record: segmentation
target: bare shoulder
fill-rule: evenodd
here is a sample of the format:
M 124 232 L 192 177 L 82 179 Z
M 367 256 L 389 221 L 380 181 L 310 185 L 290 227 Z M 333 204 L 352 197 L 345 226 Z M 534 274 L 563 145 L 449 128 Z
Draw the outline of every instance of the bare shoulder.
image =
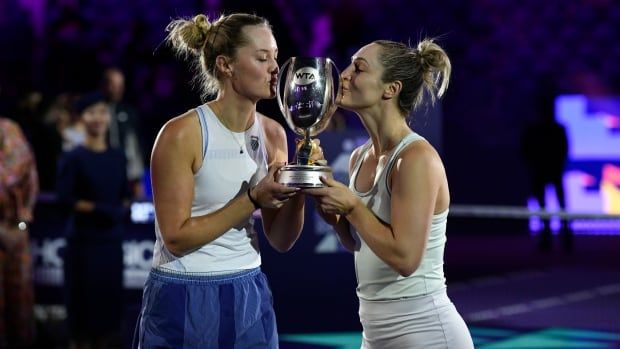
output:
M 401 154 L 409 156 L 424 158 L 430 157 L 431 158 L 439 158 L 438 154 L 434 147 L 426 140 L 419 140 L 412 142 L 404 148 Z
M 286 133 L 283 127 L 276 121 L 262 114 L 257 112 L 257 115 L 260 121 L 266 139 L 264 140 L 268 157 L 268 163 L 271 164 L 274 162 L 287 161 L 288 155 Z
M 426 140 L 422 140 L 418 141 L 414 141 L 403 149 L 398 156 L 397 161 L 401 162 L 400 166 L 419 168 L 427 168 L 433 171 L 439 171 L 443 172 L 443 164 L 441 158 L 434 147 Z
M 390 185 L 393 192 L 400 191 L 405 195 L 409 195 L 409 197 L 426 198 L 423 201 L 430 199 L 435 201 L 433 211 L 436 214 L 444 211 L 449 207 L 450 201 L 449 191 L 446 172 L 441 158 L 433 146 L 425 140 L 420 140 L 410 144 L 400 152 L 396 160 L 395 165 L 390 177 Z M 392 185 L 398 185 L 396 190 Z
M 276 121 L 271 118 L 266 116 L 263 114 L 257 112 L 257 116 L 259 117 L 264 131 L 266 136 L 270 139 L 276 139 L 285 138 L 286 134 L 284 128 Z
M 169 161 L 181 161 L 191 163 L 194 170 L 200 167 L 202 158 L 201 153 L 202 134 L 200 128 L 200 123 L 197 118 L 197 114 L 195 110 L 194 109 L 175 117 L 164 124 L 156 138 L 151 155 L 151 160 L 157 163 L 161 161 L 165 163 Z
M 164 142 L 165 143 L 185 143 L 193 141 L 195 139 L 200 137 L 200 124 L 197 118 L 197 114 L 195 110 L 190 110 L 185 113 L 171 119 L 164 124 L 160 131 L 156 141 L 158 143 Z

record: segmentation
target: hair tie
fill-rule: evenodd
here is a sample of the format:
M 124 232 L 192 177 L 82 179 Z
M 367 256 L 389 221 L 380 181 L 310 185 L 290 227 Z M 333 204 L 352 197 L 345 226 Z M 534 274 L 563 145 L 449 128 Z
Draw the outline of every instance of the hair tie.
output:
M 213 47 L 218 33 L 221 26 L 225 23 L 229 16 L 224 17 L 224 18 L 221 23 L 217 24 L 217 28 L 216 28 L 215 32 L 212 37 L 210 46 Z M 209 40 L 206 38 L 205 37 L 205 42 L 203 45 L 203 51 L 206 45 Z

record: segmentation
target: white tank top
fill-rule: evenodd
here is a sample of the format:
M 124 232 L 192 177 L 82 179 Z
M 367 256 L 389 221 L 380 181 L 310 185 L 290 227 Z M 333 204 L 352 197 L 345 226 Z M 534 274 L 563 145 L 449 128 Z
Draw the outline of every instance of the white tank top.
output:
M 448 210 L 433 216 L 429 237 L 420 265 L 414 273 L 406 278 L 402 276 L 383 261 L 370 249 L 356 231 L 351 231 L 356 243 L 356 247 L 354 253 L 356 274 L 358 283 L 357 294 L 360 299 L 371 301 L 403 299 L 428 294 L 445 287 L 445 280 L 443 270 L 444 247 L 446 240 L 446 227 Z M 424 140 L 422 136 L 412 132 L 402 140 L 395 148 L 384 168 L 377 173 L 373 186 L 369 191 L 363 193 L 356 190 L 355 185 L 358 173 L 365 155 L 372 145 L 370 141 L 363 145 L 353 169 L 350 181 L 349 187 L 379 219 L 386 223 L 391 225 L 391 194 L 388 184 L 391 171 L 398 155 L 406 146 L 415 141 Z
M 232 132 L 222 124 L 210 108 L 205 104 L 196 109 L 202 130 L 203 156 L 202 166 L 194 176 L 194 195 L 191 211 L 191 217 L 204 215 L 216 211 L 238 196 L 245 195 L 249 186 L 253 186 L 267 174 L 267 159 L 263 132 L 259 117 L 255 116 L 254 124 L 245 132 Z M 155 220 L 156 239 L 152 267 L 179 272 L 202 273 L 225 273 L 254 268 L 261 266 L 261 259 L 258 248 L 258 240 L 253 226 L 254 220 L 250 217 L 245 221 L 231 229 L 215 240 L 179 258 L 171 254 L 165 246 L 157 220 Z

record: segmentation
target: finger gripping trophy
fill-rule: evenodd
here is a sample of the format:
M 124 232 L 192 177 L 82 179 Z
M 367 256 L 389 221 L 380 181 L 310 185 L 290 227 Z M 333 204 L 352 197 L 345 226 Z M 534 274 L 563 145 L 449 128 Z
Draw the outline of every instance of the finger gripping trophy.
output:
M 311 139 L 326 128 L 331 117 L 336 109 L 335 98 L 334 79 L 332 67 L 338 75 L 337 67 L 329 58 L 317 57 L 292 57 L 283 65 L 278 77 L 277 92 L 277 97 L 280 109 L 288 125 L 297 134 L 304 137 L 297 147 L 296 163 L 284 166 L 280 170 L 278 176 L 278 182 L 287 186 L 304 188 L 319 187 L 324 186 L 320 179 L 321 176 L 331 177 L 331 168 L 311 162 L 310 156 L 315 145 Z M 285 76 L 283 96 L 281 90 L 282 77 Z

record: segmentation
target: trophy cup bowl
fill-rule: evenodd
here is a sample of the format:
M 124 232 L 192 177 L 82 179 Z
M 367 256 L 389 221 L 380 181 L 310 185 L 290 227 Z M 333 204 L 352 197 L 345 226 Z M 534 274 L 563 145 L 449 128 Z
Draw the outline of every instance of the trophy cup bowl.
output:
M 331 167 L 313 164 L 310 158 L 312 147 L 311 137 L 317 135 L 326 128 L 331 117 L 336 109 L 334 83 L 333 68 L 338 76 L 339 74 L 337 68 L 331 59 L 322 57 L 291 57 L 282 67 L 279 73 L 277 87 L 277 98 L 280 109 L 289 127 L 297 134 L 303 137 L 302 145 L 298 147 L 296 155 L 296 163 L 283 166 L 278 173 L 277 182 L 292 187 L 306 188 L 321 187 L 325 185 L 320 181 L 321 176 L 331 177 Z M 281 93 L 282 80 L 284 76 L 284 91 Z

